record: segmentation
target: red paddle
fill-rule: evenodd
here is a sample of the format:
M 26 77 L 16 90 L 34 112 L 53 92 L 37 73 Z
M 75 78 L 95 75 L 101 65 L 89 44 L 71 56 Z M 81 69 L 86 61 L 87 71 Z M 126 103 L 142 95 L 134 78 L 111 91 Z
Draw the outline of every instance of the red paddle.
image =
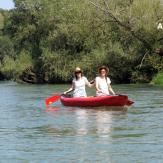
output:
M 55 102 L 60 99 L 61 95 L 54 95 L 50 97 L 46 99 L 45 98 L 45 102 L 46 106 L 47 106 Z

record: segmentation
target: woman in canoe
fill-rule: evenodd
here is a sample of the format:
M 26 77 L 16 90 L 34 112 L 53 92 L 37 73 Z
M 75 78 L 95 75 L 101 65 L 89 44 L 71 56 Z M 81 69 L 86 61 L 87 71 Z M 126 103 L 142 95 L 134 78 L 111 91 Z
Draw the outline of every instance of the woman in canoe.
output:
M 107 66 L 103 66 L 99 68 L 99 75 L 100 76 L 96 77 L 95 82 L 96 92 L 96 96 L 104 96 L 109 95 L 109 92 L 114 95 L 115 95 L 115 93 L 112 88 L 111 85 L 111 81 L 109 77 L 108 78 L 109 68 L 105 67 Z
M 86 84 L 88 87 L 92 87 L 93 85 L 94 84 L 90 84 L 90 83 L 87 79 L 87 78 L 83 76 L 83 74 L 82 70 L 78 67 L 75 69 L 74 76 L 75 76 L 72 82 L 72 85 L 70 89 L 64 92 L 64 94 L 66 94 L 72 91 L 73 91 L 73 97 L 87 97 L 86 91 L 85 88 Z

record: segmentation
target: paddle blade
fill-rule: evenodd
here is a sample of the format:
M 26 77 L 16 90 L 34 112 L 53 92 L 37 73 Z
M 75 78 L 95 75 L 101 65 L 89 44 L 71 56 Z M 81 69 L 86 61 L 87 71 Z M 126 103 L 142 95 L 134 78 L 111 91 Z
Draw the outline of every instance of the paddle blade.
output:
M 47 106 L 55 102 L 60 99 L 60 95 L 56 95 L 51 97 L 50 97 L 45 100 L 45 102 L 46 106 Z

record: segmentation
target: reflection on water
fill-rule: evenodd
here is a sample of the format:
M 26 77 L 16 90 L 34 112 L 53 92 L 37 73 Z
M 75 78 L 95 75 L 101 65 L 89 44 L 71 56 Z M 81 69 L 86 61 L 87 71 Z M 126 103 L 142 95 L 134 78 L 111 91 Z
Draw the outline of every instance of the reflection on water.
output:
M 76 116 L 77 128 L 77 134 L 82 135 L 83 135 L 87 134 L 88 130 L 88 115 L 86 110 L 82 109 L 77 109 L 75 112 Z
M 74 131 L 71 131 L 71 134 L 74 134 L 80 136 L 80 135 L 95 134 L 99 136 L 100 137 L 109 137 L 111 133 L 112 130 L 111 130 L 113 118 L 113 115 L 119 115 L 126 114 L 127 112 L 128 107 L 118 107 L 120 106 L 105 107 L 83 108 L 77 107 L 52 106 L 48 106 L 45 111 L 52 115 L 52 113 L 55 117 L 56 119 L 56 115 L 62 115 L 63 113 L 67 113 L 67 115 L 72 114 L 74 115 L 74 123 L 76 127 L 75 126 Z M 63 131 L 59 131 L 60 133 Z M 53 130 L 56 131 L 56 129 Z M 63 130 L 64 132 L 64 127 Z M 93 128 L 92 126 L 93 124 Z
M 97 129 L 97 133 L 100 137 L 100 135 L 105 136 L 109 136 L 109 135 L 111 132 L 112 118 L 112 114 L 108 112 L 100 111 L 99 110 L 96 117 Z
M 109 136 L 111 132 L 111 127 L 113 119 L 113 115 L 119 115 L 128 113 L 126 112 L 128 108 L 124 107 L 105 107 L 89 108 L 71 107 L 67 107 L 59 106 L 61 107 L 53 106 L 48 106 L 47 108 L 46 106 L 46 111 L 51 114 L 55 114 L 53 115 L 55 116 L 59 114 L 63 114 L 63 112 L 67 112 L 67 114 L 74 114 L 74 123 L 76 126 L 76 131 L 73 132 L 77 134 L 75 135 L 82 135 L 91 134 L 96 134 L 99 136 L 105 137 L 109 137 Z M 94 125 L 92 130 L 92 124 Z
M 46 111 L 49 112 L 55 112 L 60 111 L 61 108 L 60 107 L 50 106 L 46 106 Z

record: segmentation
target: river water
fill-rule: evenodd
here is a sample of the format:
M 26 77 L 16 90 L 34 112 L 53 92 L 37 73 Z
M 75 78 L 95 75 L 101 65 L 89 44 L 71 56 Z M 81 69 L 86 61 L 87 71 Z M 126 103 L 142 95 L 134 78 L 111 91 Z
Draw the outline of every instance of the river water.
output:
M 54 93 L 60 93 L 67 89 L 70 85 L 24 85 L 11 82 L 0 82 L 0 112 L 0 162 L 23 163 L 33 162 L 40 163 L 58 163 L 62 162 L 79 163 L 91 162 L 114 163 L 159 163 L 163 162 L 163 87 L 159 86 L 143 85 L 113 85 L 114 90 L 118 93 L 125 94 L 135 101 L 135 104 L 126 111 L 113 111 L 64 107 L 59 101 L 49 108 L 45 108 L 44 99 Z M 87 94 L 93 95 L 96 91 L 89 89 Z

